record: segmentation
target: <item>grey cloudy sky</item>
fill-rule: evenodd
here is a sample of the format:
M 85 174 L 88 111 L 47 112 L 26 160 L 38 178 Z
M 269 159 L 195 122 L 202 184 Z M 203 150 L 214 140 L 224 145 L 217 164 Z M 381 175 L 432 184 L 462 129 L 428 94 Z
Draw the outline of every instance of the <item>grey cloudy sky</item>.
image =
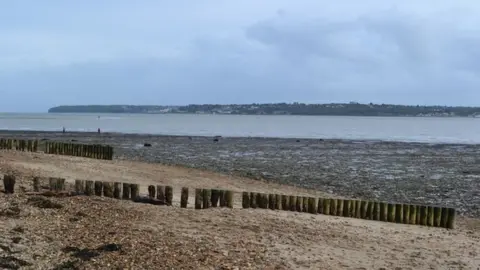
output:
M 310 0 L 244 0 L 240 1 L 218 0 L 187 1 L 125 0 L 90 0 L 76 1 L 54 0 L 2 1 L 0 8 L 0 111 L 44 111 L 53 106 L 67 104 L 153 104 L 297 102 L 313 103 L 357 101 L 362 102 L 414 104 L 480 105 L 480 3 L 472 0 L 400 1 L 376 0 L 340 0 L 332 1 Z

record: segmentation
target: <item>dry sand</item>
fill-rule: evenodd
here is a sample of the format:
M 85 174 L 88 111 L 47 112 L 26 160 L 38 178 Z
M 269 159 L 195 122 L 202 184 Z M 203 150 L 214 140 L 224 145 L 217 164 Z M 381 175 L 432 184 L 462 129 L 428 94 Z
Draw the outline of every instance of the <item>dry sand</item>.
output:
M 18 176 L 18 195 L 0 194 L 0 266 L 25 264 L 21 269 L 478 269 L 480 265 L 480 220 L 461 217 L 457 218 L 457 227 L 454 231 L 442 229 L 282 211 L 239 209 L 239 201 L 237 197 L 236 209 L 219 209 L 199 210 L 177 208 L 179 187 L 223 188 L 238 191 L 258 191 L 278 193 L 326 196 L 320 192 L 186 168 L 125 161 L 106 161 L 31 153 L 0 151 L 0 174 L 13 173 Z M 142 184 L 144 193 L 148 184 L 172 185 L 176 191 L 174 207 L 147 205 L 105 198 L 81 196 L 49 199 L 64 207 L 57 209 L 47 209 L 41 208 L 20 191 L 31 189 L 31 178 L 33 176 L 64 177 L 71 183 L 75 179 L 133 182 Z

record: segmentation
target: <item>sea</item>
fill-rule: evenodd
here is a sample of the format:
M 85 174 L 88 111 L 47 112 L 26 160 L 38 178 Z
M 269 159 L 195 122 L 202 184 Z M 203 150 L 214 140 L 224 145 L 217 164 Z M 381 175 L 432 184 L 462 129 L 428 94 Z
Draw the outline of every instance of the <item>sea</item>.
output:
M 38 113 L 34 114 L 20 113 L 0 113 L 0 130 L 22 130 L 61 131 L 64 126 L 67 131 L 95 131 L 99 128 L 104 132 L 113 132 L 170 135 L 242 137 L 267 137 L 335 139 L 374 140 L 415 142 L 438 143 L 460 143 L 475 144 L 480 143 L 480 118 L 440 117 L 371 117 L 349 116 L 301 116 L 279 115 L 227 115 L 195 114 L 70 114 Z

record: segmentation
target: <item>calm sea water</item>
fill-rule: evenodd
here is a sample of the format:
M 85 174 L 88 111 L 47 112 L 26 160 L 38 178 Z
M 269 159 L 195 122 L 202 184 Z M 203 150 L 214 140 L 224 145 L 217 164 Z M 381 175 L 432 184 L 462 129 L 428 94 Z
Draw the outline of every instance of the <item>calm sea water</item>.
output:
M 329 116 L 254 116 L 232 115 L 201 115 L 165 114 L 157 115 L 127 114 L 0 114 L 0 129 L 25 130 L 61 131 L 63 126 L 69 131 L 95 131 L 100 127 L 102 131 L 109 132 L 142 133 L 176 135 L 237 136 L 316 138 L 366 139 L 442 143 L 480 143 L 480 118 L 422 118 L 400 117 L 365 117 Z

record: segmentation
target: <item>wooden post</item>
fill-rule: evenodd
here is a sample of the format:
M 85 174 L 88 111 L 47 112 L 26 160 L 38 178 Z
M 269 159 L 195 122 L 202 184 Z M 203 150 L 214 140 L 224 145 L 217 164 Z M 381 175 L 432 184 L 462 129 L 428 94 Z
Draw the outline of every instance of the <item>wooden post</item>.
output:
M 225 190 L 220 190 L 218 191 L 219 203 L 220 207 L 226 207 L 226 203 L 227 205 L 225 194 Z
M 131 185 L 128 183 L 123 183 L 122 192 L 122 199 L 126 200 L 130 200 L 131 198 Z
M 203 203 L 202 207 L 203 209 L 207 209 L 211 207 L 211 190 L 209 189 L 203 189 L 202 193 Z
M 38 151 L 38 140 L 35 140 L 33 143 L 33 151 L 36 152 Z
M 289 209 L 289 200 L 288 202 L 289 197 L 288 195 L 282 194 L 281 197 L 281 206 L 282 210 L 288 211 Z
M 302 212 L 308 213 L 308 197 L 304 196 L 302 198 Z
M 331 199 L 327 198 L 325 198 L 323 202 L 323 214 L 326 215 L 330 215 L 331 211 Z
M 308 200 L 308 212 L 311 214 L 316 214 L 317 212 L 317 205 L 316 198 L 314 197 L 309 197 Z
M 195 209 L 202 209 L 203 197 L 203 190 L 201 189 L 195 189 L 195 206 L 194 204 Z
M 405 224 L 409 224 L 410 216 L 410 205 L 406 204 L 405 204 L 403 206 L 403 223 Z
M 261 206 L 260 208 L 264 209 L 268 209 L 268 194 L 262 193 L 261 194 Z
M 4 175 L 3 182 L 6 195 L 7 194 L 13 194 L 14 192 L 15 185 L 16 181 L 16 177 L 13 175 Z
M 289 198 L 289 210 L 292 211 L 296 211 L 297 197 L 292 195 L 290 195 Z
M 403 223 L 403 204 L 395 204 L 395 222 L 398 223 Z
M 268 208 L 271 210 L 275 210 L 275 194 L 268 194 Z
M 94 195 L 94 181 L 88 180 L 86 180 L 85 183 L 85 195 L 90 196 Z
M 187 187 L 182 187 L 181 192 L 181 200 L 180 204 L 181 208 L 187 208 L 188 203 L 189 191 Z
M 102 196 L 103 189 L 103 185 L 102 181 L 95 181 L 95 196 Z
M 148 189 L 149 198 L 154 199 L 156 196 L 156 189 L 154 185 L 150 185 L 149 184 Z
M 319 214 L 323 214 L 324 212 L 323 213 L 324 209 L 324 199 L 322 198 L 318 198 L 317 207 L 317 213 Z
M 441 225 L 441 207 L 434 207 L 433 210 L 434 219 L 434 223 L 433 226 L 438 227 L 442 226 Z
M 250 194 L 247 192 L 242 192 L 242 208 L 250 208 Z
M 279 194 L 275 194 L 275 202 L 274 209 L 279 210 L 281 210 L 281 200 L 282 196 Z
M 113 198 L 113 183 L 111 182 L 103 182 L 103 193 L 104 197 Z
M 427 206 L 425 206 L 421 205 L 420 208 L 420 222 L 417 224 L 421 225 L 425 225 L 423 226 L 427 225 Z
M 250 200 L 249 198 L 250 204 L 250 208 L 253 208 L 254 209 L 258 207 L 256 198 L 257 196 L 255 192 L 250 192 Z
M 131 196 L 131 200 L 135 201 L 136 200 L 140 197 L 139 193 L 140 189 L 138 184 L 130 184 Z
M 114 185 L 114 189 L 113 194 L 114 198 L 119 199 L 123 198 L 122 197 L 122 183 L 118 182 L 115 182 Z
M 395 204 L 391 203 L 388 203 L 388 214 L 387 218 L 388 222 L 395 222 Z
M 33 191 L 35 192 L 39 192 L 40 190 L 40 177 L 34 177 L 33 180 Z
M 157 185 L 157 200 L 161 201 L 165 203 L 166 203 L 165 194 L 165 187 L 160 185 Z
M 217 207 L 219 202 L 219 190 L 215 189 L 212 189 L 211 192 L 211 206 L 213 207 Z M 222 193 L 224 193 L 223 191 Z
M 346 199 L 344 200 L 343 201 L 343 214 L 341 214 L 345 217 L 350 217 L 351 215 L 351 201 L 347 199 Z
M 454 229 L 455 227 L 455 220 L 456 212 L 454 208 L 448 208 L 448 214 L 447 225 L 447 229 Z
M 303 209 L 302 208 L 303 199 L 302 196 L 297 196 L 296 199 L 295 211 L 300 212 L 302 212 Z
M 372 201 L 366 201 L 367 207 L 366 205 L 367 209 L 366 212 L 366 216 L 365 218 L 369 220 L 373 220 L 373 214 L 374 202 Z
M 380 203 L 378 202 L 373 202 L 373 215 L 372 220 L 379 221 L 380 221 Z
M 344 206 L 343 207 L 344 200 L 342 199 L 337 199 L 337 216 L 343 216 L 343 212 Z
M 229 190 L 227 190 L 226 192 L 225 190 L 226 206 L 226 207 L 231 208 L 233 208 L 233 191 Z
M 441 212 L 441 219 L 440 224 L 441 222 L 440 226 L 444 228 L 447 228 L 448 218 L 448 208 L 444 207 L 442 207 Z
M 409 219 L 409 224 L 416 225 L 414 224 L 418 224 L 416 222 L 417 210 L 417 206 L 415 205 L 409 205 L 410 210 Z
M 256 204 L 258 208 L 263 208 L 263 206 L 262 193 L 256 193 L 255 196 Z
M 380 202 L 380 221 L 388 222 L 386 221 L 388 221 L 388 204 L 385 202 Z
M 330 199 L 330 215 L 334 215 L 333 216 L 337 215 L 337 199 Z
M 427 206 L 427 226 L 433 226 L 434 222 L 434 218 L 433 207 L 429 206 Z
M 79 179 L 75 180 L 75 193 L 78 195 L 84 194 L 85 192 L 85 181 L 83 180 L 77 180 Z
M 169 206 L 173 205 L 173 190 L 172 186 L 165 186 L 165 199 L 166 205 L 170 205 Z

